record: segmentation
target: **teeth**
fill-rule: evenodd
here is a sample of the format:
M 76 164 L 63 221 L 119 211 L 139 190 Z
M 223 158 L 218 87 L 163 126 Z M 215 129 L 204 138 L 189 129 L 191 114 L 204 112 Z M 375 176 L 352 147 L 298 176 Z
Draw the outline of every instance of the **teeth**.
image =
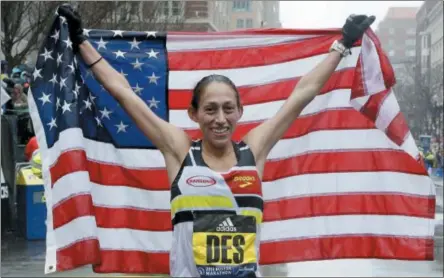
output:
M 229 128 L 225 128 L 221 129 L 214 129 L 212 130 L 216 133 L 223 133 L 229 130 L 227 129 Z

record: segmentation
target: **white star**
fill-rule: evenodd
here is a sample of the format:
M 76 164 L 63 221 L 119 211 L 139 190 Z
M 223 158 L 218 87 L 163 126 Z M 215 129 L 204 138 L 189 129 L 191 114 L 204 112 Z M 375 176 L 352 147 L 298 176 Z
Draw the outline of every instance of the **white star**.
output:
M 63 106 L 62 107 L 62 114 L 67 111 L 72 112 L 70 109 L 70 105 L 72 104 L 67 103 L 65 99 Z
M 94 105 L 94 101 L 96 97 L 94 96 L 90 93 L 89 96 L 89 98 Z
M 120 71 L 120 73 L 125 77 L 129 74 L 124 73 L 122 68 Z
M 82 101 L 85 103 L 85 108 L 91 110 L 92 110 L 91 107 L 92 103 L 88 101 L 90 100 L 88 99 Z
M 57 127 L 56 120 L 56 119 L 51 117 L 51 121 L 48 123 L 46 124 L 50 127 L 50 131 L 53 127 Z
M 101 116 L 102 120 L 104 118 L 110 119 L 109 115 L 113 112 L 112 111 L 108 111 L 105 106 L 103 110 L 99 110 L 99 112 L 103 115 Z
M 158 103 L 160 103 L 160 101 L 157 101 L 154 97 L 154 95 L 151 100 L 148 100 L 149 104 L 149 106 L 150 108 L 155 107 L 157 110 L 158 106 Z
M 40 75 L 40 71 L 43 69 L 38 69 L 36 67 L 33 73 L 34 80 L 35 80 L 39 77 L 42 78 L 41 73 Z
M 69 73 L 73 73 L 75 69 L 75 68 L 72 62 L 71 64 L 67 66 L 70 68 L 71 72 Z
M 67 23 L 66 18 L 64 16 L 60 16 L 60 18 L 62 22 L 62 24 Z
M 137 41 L 135 37 L 134 37 L 132 42 L 128 42 L 131 46 L 131 50 L 134 48 L 140 49 L 138 45 L 142 42 L 138 41 Z
M 119 50 L 117 52 L 113 52 L 116 56 L 117 59 L 119 56 L 123 58 L 126 58 L 123 56 L 127 53 L 125 52 L 123 52 Z
M 135 93 L 138 94 L 142 91 L 143 91 L 143 87 L 139 87 L 137 82 L 136 87 L 132 87 Z
M 97 43 L 98 49 L 103 48 L 106 50 L 107 48 L 106 49 L 106 44 L 108 43 L 107 41 L 103 41 L 103 39 L 101 36 L 100 41 L 95 41 L 96 45 Z
M 82 87 L 80 86 L 79 86 L 76 82 L 75 85 L 75 91 L 77 91 L 78 93 L 78 90 Z
M 79 89 L 81 88 L 76 82 L 75 84 L 75 89 L 72 91 L 75 96 L 75 98 L 77 98 L 79 93 Z
M 95 118 L 97 125 L 98 126 L 102 127 L 101 121 L 100 121 L 99 117 L 96 116 Z
M 83 35 L 89 37 L 89 32 L 92 30 L 88 29 L 85 29 L 84 27 L 83 31 Z
M 58 56 L 56 61 L 57 63 L 57 65 L 58 67 L 61 62 L 62 64 L 62 59 L 63 53 L 61 53 L 59 54 L 58 52 L 57 56 Z
M 45 48 L 45 52 L 39 55 L 42 56 L 45 58 L 45 62 L 47 59 L 53 59 L 52 55 L 51 57 L 52 50 L 50 51 L 47 50 L 45 46 L 44 50 Z
M 67 48 L 71 48 L 72 50 L 72 43 L 69 37 L 68 36 L 67 40 L 63 40 L 64 43 L 66 43 Z
M 55 33 L 50 37 L 53 38 L 55 41 L 56 44 L 59 38 L 59 30 L 55 30 Z
M 62 87 L 67 87 L 65 83 L 65 80 L 66 82 L 67 78 L 60 78 L 60 82 L 59 86 L 60 84 L 60 89 L 64 88 Z
M 145 53 L 149 55 L 149 58 L 157 58 L 155 59 L 159 58 L 156 56 L 160 53 L 159 52 L 155 52 L 152 48 L 150 52 L 147 52 Z
M 161 78 L 160 77 L 155 75 L 154 71 L 151 76 L 148 76 L 149 82 L 150 83 L 155 83 L 157 86 L 157 79 Z
M 114 37 L 118 35 L 122 37 L 123 37 L 123 31 L 121 30 L 112 30 L 114 33 L 113 37 Z
M 41 97 L 38 99 L 42 101 L 42 107 L 45 103 L 49 102 L 47 103 L 51 103 L 51 102 L 50 98 L 49 100 L 50 94 L 46 95 L 45 93 L 42 93 L 42 97 Z
M 145 63 L 140 63 L 136 57 L 136 62 L 130 64 L 134 65 L 133 66 L 133 69 L 138 69 L 142 71 L 142 65 Z
M 126 132 L 126 127 L 127 129 L 128 125 L 124 125 L 122 121 L 121 121 L 119 125 L 114 125 L 118 128 L 117 133 L 122 132 Z
M 56 99 L 56 111 L 58 111 L 59 107 L 62 107 L 60 103 L 60 99 L 58 96 Z
M 147 33 L 147 38 L 151 36 L 154 36 L 152 37 L 156 38 L 156 33 L 158 32 L 154 31 L 149 31 L 145 32 Z
M 57 78 L 57 74 L 53 74 L 52 80 L 51 78 L 49 81 L 49 82 L 53 83 L 53 87 L 55 84 L 58 84 Z

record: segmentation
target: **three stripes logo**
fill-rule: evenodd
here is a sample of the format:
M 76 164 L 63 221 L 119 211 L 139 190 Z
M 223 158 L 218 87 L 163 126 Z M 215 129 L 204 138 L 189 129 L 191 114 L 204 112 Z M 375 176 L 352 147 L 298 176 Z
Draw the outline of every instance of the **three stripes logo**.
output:
M 216 227 L 216 231 L 223 232 L 236 232 L 237 230 L 236 228 L 229 217 L 228 216 L 225 220 Z

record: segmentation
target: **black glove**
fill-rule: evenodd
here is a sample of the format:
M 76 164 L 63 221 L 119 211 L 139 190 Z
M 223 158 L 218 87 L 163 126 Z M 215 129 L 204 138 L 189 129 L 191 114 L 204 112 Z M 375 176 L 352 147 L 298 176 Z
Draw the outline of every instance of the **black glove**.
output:
M 340 41 L 346 48 L 351 48 L 355 42 L 362 38 L 362 37 L 365 32 L 375 20 L 375 16 L 357 15 L 350 15 L 347 19 L 342 29 L 342 33 L 343 37 Z
M 80 16 L 77 11 L 76 11 L 68 4 L 63 4 L 65 5 L 61 5 L 58 9 L 58 14 L 66 18 L 70 35 L 70 38 L 73 43 L 74 48 L 73 48 L 76 53 L 78 51 L 78 47 L 82 42 L 86 40 L 86 38 L 83 34 L 83 29 L 81 20 Z

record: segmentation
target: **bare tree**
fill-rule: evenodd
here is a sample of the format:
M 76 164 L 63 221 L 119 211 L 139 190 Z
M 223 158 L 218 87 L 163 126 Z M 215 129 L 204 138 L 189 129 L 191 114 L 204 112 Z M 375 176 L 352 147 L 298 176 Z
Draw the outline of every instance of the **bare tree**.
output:
M 184 8 L 184 2 L 178 1 L 71 1 L 70 4 L 74 6 L 81 14 L 83 23 L 85 28 L 96 29 L 116 29 L 138 31 L 147 31 L 154 30 L 158 31 L 175 30 L 181 30 L 184 20 L 183 12 Z M 19 64 L 23 63 L 25 59 L 39 48 L 46 33 L 54 18 L 54 13 L 57 7 L 64 2 L 42 1 L 1 1 L 1 17 L 2 25 L 1 48 L 10 67 L 11 68 Z
M 443 65 L 441 64 L 423 74 L 420 79 L 415 79 L 415 70 L 414 66 L 405 66 L 405 77 L 415 81 L 414 83 L 406 82 L 398 82 L 394 89 L 400 105 L 401 110 L 405 116 L 412 131 L 415 135 L 424 134 L 438 135 L 442 134 L 443 124 Z
M 24 1 L 1 1 L 1 21 L 2 25 L 1 48 L 10 67 L 17 65 L 23 62 L 29 53 L 39 48 L 42 30 L 45 30 L 52 19 L 48 15 L 54 12 L 56 8 L 60 3 L 56 2 Z

